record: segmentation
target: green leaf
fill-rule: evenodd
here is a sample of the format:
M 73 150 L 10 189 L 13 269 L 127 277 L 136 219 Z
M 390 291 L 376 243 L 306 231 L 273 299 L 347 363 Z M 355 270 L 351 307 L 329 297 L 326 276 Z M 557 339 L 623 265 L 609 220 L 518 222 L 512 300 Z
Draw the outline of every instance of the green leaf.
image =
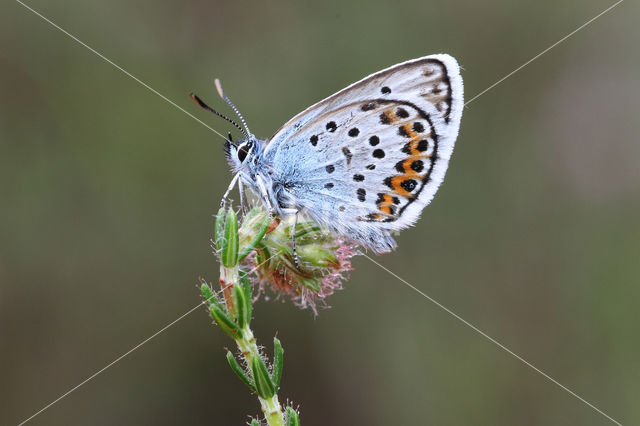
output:
M 209 285 L 205 282 L 204 281 L 201 285 L 201 294 L 204 301 L 206 303 L 209 305 L 213 303 L 218 303 L 219 301 L 217 297 Z
M 266 233 L 271 222 L 271 217 L 267 214 L 259 223 L 256 227 L 257 231 L 255 235 L 251 241 L 242 249 L 239 255 L 239 262 L 243 260 L 246 256 L 250 254 L 261 241 Z
M 300 422 L 298 413 L 291 407 L 289 405 L 286 409 L 286 426 L 300 426 Z
M 255 356 L 252 360 L 252 371 L 255 382 L 256 389 L 258 394 L 261 398 L 266 399 L 271 398 L 275 393 L 275 387 L 271 380 L 270 376 L 264 363 L 261 357 Z
M 245 293 L 246 305 L 247 324 L 249 324 L 251 320 L 252 316 L 252 293 L 251 284 L 247 274 L 243 271 L 240 271 L 239 275 L 240 277 L 240 282 L 242 286 Z
M 233 339 L 238 339 L 242 337 L 242 333 L 237 324 L 230 319 L 225 311 L 217 304 L 211 304 L 210 307 L 210 312 L 213 318 L 223 331 Z
M 219 252 L 221 250 L 224 243 L 224 224 L 225 212 L 224 208 L 220 208 L 216 217 L 215 226 L 215 242 L 216 248 Z
M 232 353 L 229 350 L 227 353 L 227 360 L 231 368 L 236 374 L 252 391 L 256 391 L 255 385 L 252 379 L 249 378 L 244 370 L 237 361 Z
M 235 303 L 237 311 L 237 315 L 238 325 L 240 329 L 244 329 L 250 322 L 251 317 L 247 315 L 247 304 L 246 295 L 243 287 L 238 284 L 234 284 L 233 288 Z
M 273 369 L 271 377 L 276 390 L 280 389 L 280 384 L 282 375 L 283 363 L 283 348 L 280 341 L 274 336 L 274 354 Z
M 226 217 L 224 229 L 224 243 L 222 246 L 221 259 L 224 266 L 228 268 L 236 267 L 238 259 L 238 226 L 236 214 L 233 209 L 229 209 Z

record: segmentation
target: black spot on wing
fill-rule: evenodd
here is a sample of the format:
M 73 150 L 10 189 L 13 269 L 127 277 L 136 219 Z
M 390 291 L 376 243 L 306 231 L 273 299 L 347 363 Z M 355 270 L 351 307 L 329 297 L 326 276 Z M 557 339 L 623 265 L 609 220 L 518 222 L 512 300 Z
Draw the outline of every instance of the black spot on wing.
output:
M 413 179 L 410 179 L 403 181 L 400 185 L 402 188 L 409 192 L 413 191 L 416 187 L 417 186 L 417 182 Z
M 370 102 L 363 104 L 361 107 L 362 111 L 369 111 L 375 109 L 377 106 L 378 105 L 374 102 Z
M 396 115 L 401 118 L 407 118 L 409 117 L 409 113 L 405 108 L 399 107 L 396 111 Z
M 353 155 L 349 149 L 347 147 L 343 147 L 342 150 L 342 151 L 345 156 L 347 160 L 347 166 L 350 166 Z
M 421 160 L 416 160 L 411 163 L 411 169 L 418 173 L 422 172 L 424 168 L 424 162 Z

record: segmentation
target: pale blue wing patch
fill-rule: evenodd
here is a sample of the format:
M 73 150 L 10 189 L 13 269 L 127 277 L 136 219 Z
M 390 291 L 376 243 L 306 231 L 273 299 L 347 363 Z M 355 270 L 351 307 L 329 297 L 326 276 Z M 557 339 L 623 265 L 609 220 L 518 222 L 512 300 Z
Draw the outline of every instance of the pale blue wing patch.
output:
M 286 191 L 297 207 L 304 209 L 316 220 L 360 241 L 379 251 L 393 247 L 393 241 L 387 231 L 407 227 L 417 219 L 424 206 L 429 203 L 443 179 L 458 131 L 462 106 L 462 83 L 456 61 L 447 55 L 435 55 L 400 64 L 372 75 L 308 109 L 294 118 L 275 134 L 265 152 L 265 161 L 271 165 L 274 181 L 285 182 Z

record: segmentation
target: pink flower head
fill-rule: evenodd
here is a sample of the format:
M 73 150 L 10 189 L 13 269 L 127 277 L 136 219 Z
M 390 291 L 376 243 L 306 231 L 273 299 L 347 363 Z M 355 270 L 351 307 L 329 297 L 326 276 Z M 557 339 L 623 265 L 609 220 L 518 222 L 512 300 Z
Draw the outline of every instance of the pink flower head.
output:
M 251 271 L 249 277 L 258 288 L 258 294 L 274 293 L 276 299 L 287 296 L 300 308 L 311 308 L 317 316 L 319 306 L 327 308 L 326 298 L 338 290 L 342 289 L 342 284 L 352 269 L 350 258 L 357 254 L 357 246 L 321 228 L 313 222 L 305 221 L 296 225 L 296 245 L 298 257 L 298 266 L 294 260 L 290 234 L 292 224 L 281 223 L 265 235 L 261 242 L 256 248 L 255 254 L 246 258 L 244 270 Z

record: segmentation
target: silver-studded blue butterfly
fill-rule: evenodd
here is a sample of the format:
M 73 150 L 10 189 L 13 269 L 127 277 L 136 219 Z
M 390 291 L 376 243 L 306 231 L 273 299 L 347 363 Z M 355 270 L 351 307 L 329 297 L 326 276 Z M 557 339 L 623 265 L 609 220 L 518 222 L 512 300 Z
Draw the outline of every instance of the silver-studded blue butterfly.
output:
M 315 222 L 378 253 L 392 250 L 397 245 L 389 232 L 411 226 L 416 222 L 422 210 L 432 199 L 444 178 L 459 130 L 463 106 L 463 85 L 456 59 L 444 53 L 403 62 L 368 76 L 308 108 L 290 120 L 268 140 L 257 139 L 249 131 L 244 120 L 216 82 L 220 94 L 240 117 L 243 127 L 205 105 L 198 97 L 191 95 L 199 104 L 233 123 L 245 136 L 235 144 L 230 136 L 225 145 L 226 157 L 235 175 L 225 197 L 238 181 L 241 193 L 243 183 L 271 210 L 282 216 L 305 212 Z

